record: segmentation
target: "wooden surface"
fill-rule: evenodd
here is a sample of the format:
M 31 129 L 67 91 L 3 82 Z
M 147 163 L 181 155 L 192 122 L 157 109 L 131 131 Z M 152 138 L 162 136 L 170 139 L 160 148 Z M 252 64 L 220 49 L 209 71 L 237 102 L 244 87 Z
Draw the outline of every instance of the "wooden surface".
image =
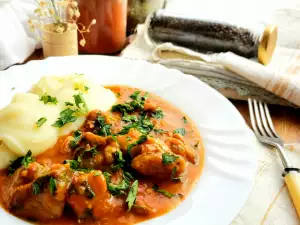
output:
M 270 106 L 270 110 L 271 114 L 274 124 L 275 128 L 280 136 L 287 142 L 291 143 L 298 142 L 300 143 L 300 109 L 296 109 L 288 107 L 274 105 Z M 231 100 L 233 104 L 239 111 L 242 115 L 247 123 L 250 127 L 250 119 L 248 110 L 248 106 L 247 102 L 243 101 L 239 101 Z M 31 60 L 39 60 L 43 59 L 43 54 L 41 50 L 38 50 L 32 54 L 26 61 L 27 62 Z

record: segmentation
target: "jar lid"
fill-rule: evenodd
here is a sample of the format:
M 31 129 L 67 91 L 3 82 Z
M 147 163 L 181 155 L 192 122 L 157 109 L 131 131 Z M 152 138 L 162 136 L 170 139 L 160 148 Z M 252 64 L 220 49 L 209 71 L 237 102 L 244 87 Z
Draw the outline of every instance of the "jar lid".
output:
M 273 25 L 268 25 L 265 29 L 262 35 L 259 45 L 258 54 L 258 58 L 259 62 L 265 65 L 267 65 L 270 61 L 272 57 L 276 46 L 277 38 L 277 26 Z

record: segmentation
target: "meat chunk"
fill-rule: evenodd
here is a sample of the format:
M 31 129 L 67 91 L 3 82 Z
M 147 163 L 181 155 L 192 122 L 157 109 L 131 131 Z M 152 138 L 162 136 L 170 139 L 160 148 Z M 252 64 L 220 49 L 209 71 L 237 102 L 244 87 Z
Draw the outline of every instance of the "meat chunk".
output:
M 189 162 L 194 163 L 196 162 L 196 156 L 194 150 L 190 147 L 186 145 L 185 145 L 183 137 L 179 134 L 173 134 L 172 137 L 167 138 L 165 142 L 166 144 L 170 149 L 173 153 L 180 155 L 187 159 Z
M 43 221 L 60 217 L 62 215 L 73 173 L 70 171 L 69 165 L 55 164 L 48 170 L 40 165 L 33 163 L 29 165 L 28 169 L 21 168 L 11 177 L 9 182 L 6 187 L 7 187 L 9 194 L 8 199 L 5 200 L 8 209 L 18 216 L 28 219 Z M 28 183 L 20 182 L 16 182 L 16 180 L 24 180 L 24 176 L 27 181 L 33 180 Z M 50 186 L 51 179 L 52 182 Z
M 103 201 L 104 202 L 109 200 L 110 196 L 107 190 L 106 180 L 104 176 L 101 171 L 94 171 L 89 173 L 83 174 L 80 173 L 75 175 L 72 182 L 72 187 L 70 192 L 70 196 L 67 201 L 71 207 L 78 218 L 84 218 L 88 216 L 92 215 L 96 218 L 95 211 L 96 205 L 99 205 L 99 202 Z M 97 197 L 97 201 L 93 200 Z M 102 203 L 99 207 L 103 207 Z
M 144 175 L 153 176 L 157 178 L 166 178 L 171 176 L 173 168 L 176 167 L 176 170 L 178 175 L 184 172 L 184 171 L 186 167 L 186 162 L 183 157 L 179 156 L 175 162 L 168 164 L 164 164 L 162 160 L 162 154 L 164 153 L 158 153 L 160 152 L 155 153 L 149 152 L 151 153 L 143 153 L 139 155 L 132 160 L 132 162 L 131 166 L 140 173 Z
M 99 136 L 90 132 L 86 132 L 85 134 L 84 132 L 84 136 L 87 141 L 97 145 L 105 145 L 108 139 L 108 137 L 105 137 Z

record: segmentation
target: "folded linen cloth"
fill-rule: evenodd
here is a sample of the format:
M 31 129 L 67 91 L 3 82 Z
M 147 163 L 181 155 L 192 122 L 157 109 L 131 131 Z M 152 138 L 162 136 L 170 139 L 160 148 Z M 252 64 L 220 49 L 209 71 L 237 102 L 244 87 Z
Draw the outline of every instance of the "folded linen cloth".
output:
M 181 17 L 185 12 L 188 18 L 195 14 L 207 19 L 209 14 L 213 19 L 234 21 L 235 20 L 252 28 L 259 27 L 255 30 L 259 30 L 266 24 L 276 24 L 278 27 L 278 42 L 271 63 L 267 66 L 262 65 L 255 61 L 244 58 L 229 52 L 218 54 L 203 54 L 184 48 L 176 46 L 170 43 L 156 44 L 151 41 L 146 35 L 144 24 L 138 26 L 135 40 L 123 51 L 122 56 L 130 58 L 147 60 L 153 62 L 162 64 L 170 68 L 178 69 L 187 74 L 192 74 L 219 91 L 227 97 L 231 98 L 244 100 L 250 97 L 261 99 L 269 103 L 300 106 L 300 30 L 298 29 L 300 25 L 300 5 L 295 0 L 291 0 L 279 5 L 279 1 L 267 1 L 265 8 L 261 7 L 259 13 L 255 5 L 260 3 L 256 0 L 247 9 L 243 8 L 239 9 L 241 15 L 246 13 L 246 22 L 241 22 L 237 19 L 228 18 L 231 9 L 233 15 L 237 5 L 249 4 L 249 1 L 238 1 L 232 0 L 226 1 L 226 10 L 219 9 L 223 7 L 214 7 L 215 4 L 222 4 L 215 0 L 210 3 L 190 0 L 187 2 L 179 0 L 170 0 L 165 10 L 169 15 L 173 13 L 177 15 L 180 12 Z M 255 17 L 247 17 L 255 11 Z M 195 13 L 191 10 L 195 8 Z M 272 10 L 269 6 L 273 6 Z
M 33 0 L 0 0 L 0 29 L 1 27 L 0 36 L 0 71 L 14 64 L 19 63 L 23 63 L 26 58 L 32 54 L 36 47 L 39 47 L 39 42 L 35 38 L 33 33 L 29 30 L 27 22 L 29 18 L 33 13 L 37 3 Z

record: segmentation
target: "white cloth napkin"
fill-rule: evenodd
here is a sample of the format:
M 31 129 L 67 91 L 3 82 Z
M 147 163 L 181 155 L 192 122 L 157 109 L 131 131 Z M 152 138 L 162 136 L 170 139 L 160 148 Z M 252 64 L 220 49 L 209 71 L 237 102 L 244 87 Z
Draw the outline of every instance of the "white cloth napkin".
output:
M 225 18 L 234 19 L 232 17 L 245 18 L 260 24 L 274 23 L 278 25 L 279 30 L 278 45 L 271 63 L 267 68 L 257 63 L 229 53 L 206 55 L 197 53 L 184 48 L 179 48 L 169 43 L 158 45 L 151 45 L 144 36 L 144 26 L 140 25 L 137 30 L 137 35 L 135 39 L 122 53 L 123 57 L 146 60 L 156 63 L 160 63 L 168 67 L 178 69 L 185 73 L 193 75 L 212 86 L 228 97 L 239 99 L 245 99 L 249 96 L 266 100 L 273 103 L 288 104 L 282 98 L 287 99 L 300 107 L 300 66 L 300 40 L 300 3 L 296 0 L 280 1 L 262 0 L 230 0 L 224 1 L 212 0 L 208 1 L 202 0 L 169 0 L 167 7 L 168 12 L 185 14 L 191 17 L 203 16 L 221 19 Z M 232 221 L 231 225 L 296 225 L 300 224 L 296 213 L 281 175 L 283 170 L 279 157 L 274 149 L 263 146 L 256 150 L 259 164 L 255 180 L 255 186 L 248 200 L 236 218 Z M 287 152 L 295 167 L 300 167 L 300 144 L 292 144 Z M 278 84 L 276 88 L 275 80 Z
M 34 34 L 29 29 L 27 22 L 29 18 L 33 13 L 37 3 L 33 0 L 0 0 L 0 65 L 0 71 L 12 65 L 17 63 L 21 63 L 28 57 L 32 54 L 36 47 L 40 46 L 39 45 L 38 41 L 34 38 Z

